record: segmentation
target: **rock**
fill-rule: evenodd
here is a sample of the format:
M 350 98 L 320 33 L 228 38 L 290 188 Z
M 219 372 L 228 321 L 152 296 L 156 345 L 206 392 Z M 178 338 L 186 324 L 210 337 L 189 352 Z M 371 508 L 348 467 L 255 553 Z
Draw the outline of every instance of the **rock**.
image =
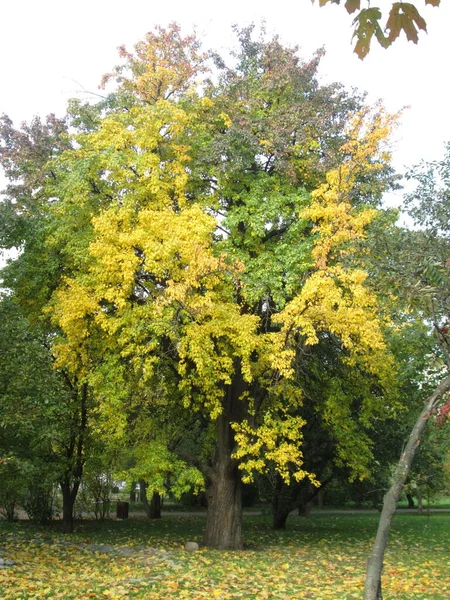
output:
M 0 568 L 4 568 L 8 566 L 12 566 L 15 564 L 13 560 L 0 557 Z
M 132 547 L 121 547 L 117 549 L 117 554 L 119 554 L 121 556 L 125 556 L 130 555 L 136 553 L 136 549 Z
M 189 552 L 195 552 L 199 550 L 199 544 L 196 542 L 186 542 L 185 546 L 185 550 Z
M 115 548 L 112 546 L 104 544 L 87 544 L 84 548 L 87 550 L 94 552 L 105 554 L 109 554 L 114 552 Z

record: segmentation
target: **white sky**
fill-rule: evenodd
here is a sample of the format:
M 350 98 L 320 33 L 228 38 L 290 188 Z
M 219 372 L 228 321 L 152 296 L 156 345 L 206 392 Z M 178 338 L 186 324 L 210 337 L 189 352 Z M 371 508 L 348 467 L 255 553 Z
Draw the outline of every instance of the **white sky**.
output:
M 317 47 L 326 46 L 327 53 L 320 70 L 323 81 L 342 81 L 346 86 L 368 91 L 370 100 L 383 99 L 388 110 L 395 111 L 404 106 L 410 106 L 395 137 L 394 152 L 394 165 L 400 170 L 423 159 L 429 160 L 443 156 L 443 144 L 450 139 L 450 125 L 448 95 L 450 84 L 445 75 L 450 45 L 449 29 L 450 3 L 444 2 L 441 8 L 424 7 L 422 12 L 428 23 L 428 35 L 421 31 L 418 47 L 403 39 L 386 51 L 373 44 L 373 50 L 363 62 L 352 52 L 351 35 L 351 18 L 342 6 L 312 6 L 310 0 L 228 0 L 224 2 L 197 0 L 78 0 L 71 2 L 60 0 L 0 0 L 0 113 L 7 113 L 17 125 L 37 114 L 44 116 L 50 112 L 63 116 L 67 98 L 75 96 L 86 97 L 82 89 L 96 92 L 101 76 L 118 63 L 117 47 L 124 43 L 130 48 L 157 24 L 166 25 L 173 20 L 179 22 L 185 33 L 190 33 L 195 25 L 206 47 L 223 50 L 231 46 L 234 38 L 231 29 L 233 23 L 243 25 L 265 19 L 268 32 L 279 34 L 284 43 L 299 45 L 304 56 L 309 57 Z M 381 8 L 391 6 L 389 0 L 378 0 Z M 0 176 L 0 189 L 5 185 Z

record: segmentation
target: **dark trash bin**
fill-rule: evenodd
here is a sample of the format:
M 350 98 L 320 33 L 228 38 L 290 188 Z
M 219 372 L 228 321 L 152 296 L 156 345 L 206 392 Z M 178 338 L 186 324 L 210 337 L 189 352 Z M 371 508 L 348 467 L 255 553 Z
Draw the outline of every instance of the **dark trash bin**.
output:
M 129 510 L 129 503 L 127 502 L 117 502 L 117 510 L 116 515 L 118 519 L 126 519 L 128 518 Z

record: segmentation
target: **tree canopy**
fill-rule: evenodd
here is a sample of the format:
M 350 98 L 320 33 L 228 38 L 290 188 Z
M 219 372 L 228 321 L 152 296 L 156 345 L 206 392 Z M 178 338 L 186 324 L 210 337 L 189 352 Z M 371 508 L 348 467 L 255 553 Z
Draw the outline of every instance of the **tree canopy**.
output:
M 203 53 L 194 35 L 183 38 L 177 25 L 155 29 L 131 52 L 121 48 L 122 64 L 104 77 L 105 98 L 94 106 L 72 101 L 66 121 L 35 123 L 39 136 L 26 128 L 18 132 L 5 117 L 1 152 L 12 182 L 2 214 L 9 240 L 20 240 L 23 254 L 5 270 L 4 278 L 30 313 L 53 328 L 53 345 L 58 367 L 96 394 L 97 429 L 120 438 L 133 423 L 164 431 L 166 443 L 174 435 L 172 423 L 187 423 L 198 432 L 197 443 L 179 448 L 183 460 L 190 460 L 207 478 L 209 499 L 206 544 L 224 548 L 242 548 L 240 481 L 272 469 L 284 482 L 306 479 L 318 484 L 315 472 L 305 468 L 302 444 L 306 415 L 317 412 L 333 440 L 338 461 L 350 469 L 353 477 L 366 477 L 371 460 L 370 424 L 395 411 L 394 363 L 383 336 L 386 325 L 365 269 L 354 260 L 355 249 L 364 243 L 366 226 L 378 218 L 377 207 L 384 191 L 395 183 L 387 141 L 396 119 L 379 106 L 368 107 L 359 95 L 349 95 L 337 84 L 321 86 L 316 78 L 320 52 L 307 62 L 299 60 L 296 48 L 284 47 L 278 39 L 256 38 L 252 28 L 237 31 L 239 43 L 231 67 L 213 53 Z M 25 149 L 40 156 L 44 150 L 47 161 L 27 166 Z M 323 385 L 311 386 L 312 368 Z M 165 439 L 149 432 L 148 442 Z

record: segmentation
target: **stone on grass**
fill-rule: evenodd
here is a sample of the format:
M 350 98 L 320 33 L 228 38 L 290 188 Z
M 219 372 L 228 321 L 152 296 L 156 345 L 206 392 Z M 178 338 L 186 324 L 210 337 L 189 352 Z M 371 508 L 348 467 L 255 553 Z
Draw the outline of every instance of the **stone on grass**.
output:
M 12 566 L 15 564 L 13 560 L 0 557 L 0 568 L 4 568 L 8 566 Z
M 189 552 L 194 552 L 199 550 L 199 546 L 197 542 L 186 542 L 185 546 L 185 550 Z

